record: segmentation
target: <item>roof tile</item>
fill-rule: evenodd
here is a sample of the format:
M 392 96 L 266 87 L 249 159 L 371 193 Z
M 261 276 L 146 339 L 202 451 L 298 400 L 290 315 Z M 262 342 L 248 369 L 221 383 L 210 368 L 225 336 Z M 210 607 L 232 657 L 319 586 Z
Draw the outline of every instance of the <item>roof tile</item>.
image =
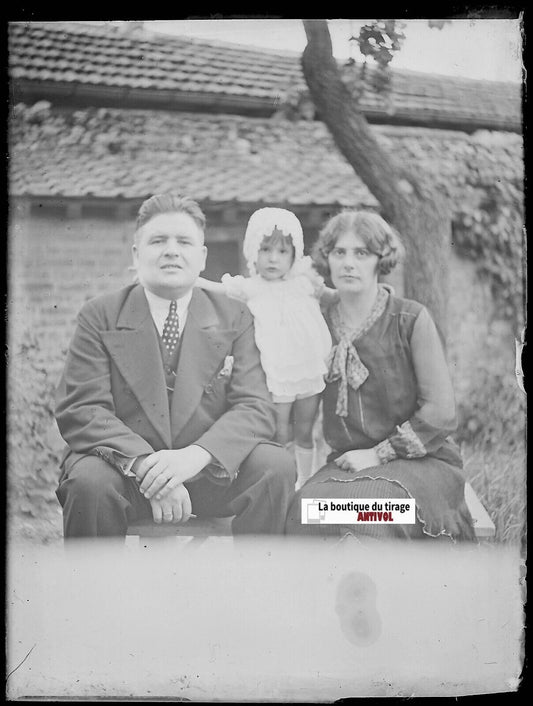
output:
M 13 195 L 78 196 L 142 198 L 156 190 L 173 188 L 193 194 L 198 200 L 331 205 L 375 205 L 376 201 L 337 150 L 329 133 L 323 123 L 249 118 L 239 116 L 146 110 L 94 109 L 55 112 L 45 103 L 38 110 L 19 104 L 11 112 L 10 137 L 10 190 Z M 511 152 L 516 171 L 505 176 L 522 184 L 521 137 L 510 133 L 497 135 L 483 142 L 464 133 L 416 128 L 373 127 L 377 140 L 398 158 L 425 172 L 443 192 L 457 199 L 466 199 L 465 178 L 471 170 L 478 170 L 493 182 L 499 175 L 498 160 L 493 161 L 499 150 Z
M 274 110 L 278 99 L 291 85 L 304 86 L 299 54 L 269 52 L 247 47 L 144 32 L 135 36 L 126 36 L 115 27 L 64 23 L 16 22 L 9 25 L 9 57 L 11 78 L 16 81 L 51 82 L 61 81 L 79 85 L 93 84 L 128 88 L 172 91 L 174 95 L 200 92 L 241 99 L 245 97 L 262 101 L 269 110 Z M 382 98 L 368 91 L 363 98 L 362 107 L 379 115 L 408 115 L 411 120 L 428 116 L 460 125 L 467 124 L 489 126 L 499 129 L 521 130 L 521 98 L 519 85 L 397 71 L 393 73 L 392 82 L 394 105 L 392 110 Z

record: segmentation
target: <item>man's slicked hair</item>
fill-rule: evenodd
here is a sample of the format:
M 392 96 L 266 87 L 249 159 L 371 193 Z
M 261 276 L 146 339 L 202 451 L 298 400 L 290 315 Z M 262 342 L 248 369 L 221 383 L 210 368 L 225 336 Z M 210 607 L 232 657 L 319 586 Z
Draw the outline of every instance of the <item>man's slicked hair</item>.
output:
M 206 225 L 206 217 L 198 203 L 190 197 L 171 192 L 154 195 L 144 201 L 141 205 L 139 209 L 136 221 L 136 233 L 155 216 L 168 213 L 184 213 L 190 216 L 204 233 Z

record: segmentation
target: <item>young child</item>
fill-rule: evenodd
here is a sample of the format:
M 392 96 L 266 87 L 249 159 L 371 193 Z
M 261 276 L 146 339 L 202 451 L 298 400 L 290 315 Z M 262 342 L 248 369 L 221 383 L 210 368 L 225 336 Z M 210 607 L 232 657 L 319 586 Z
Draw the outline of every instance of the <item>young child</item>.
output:
M 326 362 L 332 343 L 329 331 L 320 311 L 319 298 L 337 296 L 334 291 L 326 288 L 323 279 L 313 270 L 311 258 L 303 256 L 304 243 L 301 224 L 292 212 L 279 208 L 263 208 L 254 212 L 249 220 L 244 239 L 243 251 L 251 276 L 247 277 L 225 274 L 219 284 L 199 277 L 198 286 L 213 291 L 223 291 L 229 296 L 246 302 L 254 318 L 255 336 L 267 382 L 276 409 L 277 441 L 288 447 L 293 439 L 298 476 L 297 487 L 301 486 L 310 476 L 314 470 L 312 430 L 320 402 L 320 394 L 325 386 Z

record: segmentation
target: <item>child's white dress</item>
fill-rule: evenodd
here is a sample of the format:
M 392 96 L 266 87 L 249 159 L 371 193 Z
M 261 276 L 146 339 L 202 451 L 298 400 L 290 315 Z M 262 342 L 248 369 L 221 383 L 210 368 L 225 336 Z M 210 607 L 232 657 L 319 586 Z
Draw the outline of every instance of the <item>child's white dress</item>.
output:
M 299 262 L 283 279 L 268 281 L 257 275 L 248 278 L 226 274 L 221 278 L 228 296 L 239 299 L 246 302 L 254 318 L 256 343 L 259 350 L 268 388 L 275 402 L 288 402 L 320 393 L 325 388 L 324 376 L 327 371 L 326 362 L 332 343 L 328 327 L 321 313 L 318 298 L 324 287 L 323 279 L 306 263 Z

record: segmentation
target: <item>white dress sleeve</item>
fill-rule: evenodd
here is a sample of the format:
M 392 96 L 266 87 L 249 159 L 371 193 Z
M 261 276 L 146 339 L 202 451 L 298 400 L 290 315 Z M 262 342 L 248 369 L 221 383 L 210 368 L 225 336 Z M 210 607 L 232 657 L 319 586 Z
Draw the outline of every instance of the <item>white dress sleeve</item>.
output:
M 250 296 L 250 279 L 239 275 L 233 276 L 227 273 L 221 277 L 221 282 L 224 286 L 226 295 L 231 298 L 237 299 L 241 301 L 247 302 Z
M 312 260 L 309 256 L 305 256 L 292 266 L 293 276 L 294 276 L 306 281 L 308 290 L 311 295 L 318 299 L 320 299 L 325 287 L 324 279 L 314 269 Z

